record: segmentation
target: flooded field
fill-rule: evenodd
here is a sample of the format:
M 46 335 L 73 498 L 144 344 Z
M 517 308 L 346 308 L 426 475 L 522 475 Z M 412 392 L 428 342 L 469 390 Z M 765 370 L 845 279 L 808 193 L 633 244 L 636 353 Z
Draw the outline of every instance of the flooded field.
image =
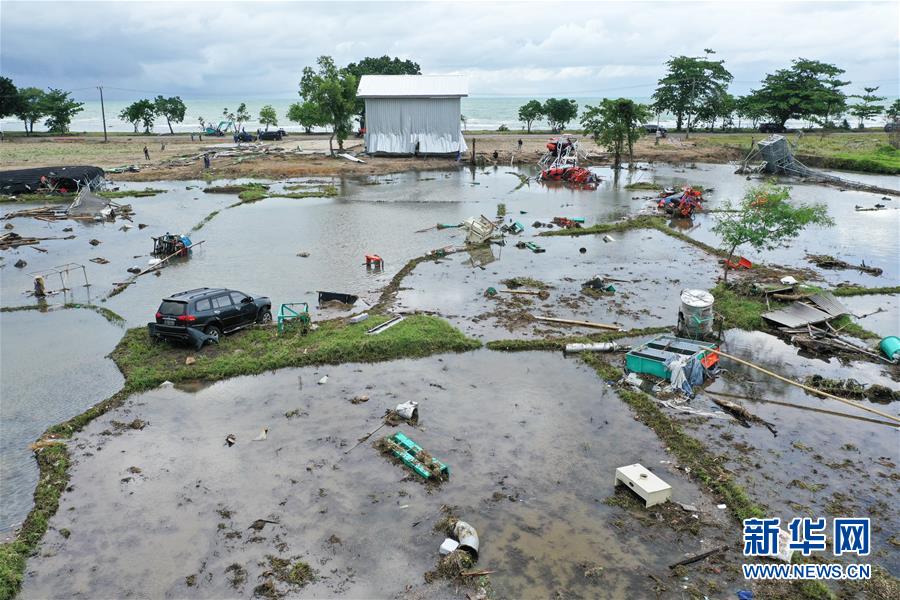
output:
M 496 597 L 690 597 L 734 597 L 737 572 L 714 560 L 673 579 L 666 565 L 720 544 L 738 544 L 740 527 L 675 461 L 671 451 L 594 372 L 578 360 L 546 352 L 511 355 L 482 350 L 466 354 L 375 364 L 293 369 L 187 387 L 161 388 L 131 397 L 124 406 L 94 421 L 72 441 L 72 480 L 36 557 L 28 562 L 22 597 L 248 597 L 267 576 L 271 556 L 308 562 L 318 576 L 301 595 L 367 597 L 451 597 L 455 586 L 424 582 L 443 536 L 431 530 L 445 504 L 477 528 L 483 542 L 478 569 L 489 569 Z M 493 219 L 502 203 L 506 222 L 519 221 L 526 231 L 499 244 L 420 263 L 399 284 L 392 311 L 433 313 L 480 340 L 531 339 L 593 331 L 533 322 L 535 315 L 608 323 L 627 330 L 675 325 L 681 289 L 714 287 L 722 271 L 715 256 L 655 229 L 637 229 L 604 236 L 540 237 L 532 223 L 560 216 L 583 218 L 586 226 L 644 213 L 654 206 L 652 192 L 624 190 L 632 182 L 713 187 L 705 207 L 715 211 L 757 182 L 732 174 L 730 165 L 701 165 L 691 168 L 648 164 L 613 181 L 609 169 L 596 169 L 605 180 L 592 192 L 519 181 L 534 171 L 498 167 L 272 183 L 273 194 L 289 185 L 336 186 L 336 197 L 267 199 L 239 205 L 237 194 L 204 194 L 205 181 L 129 183 L 122 188 L 165 190 L 155 197 L 121 199 L 135 208 L 134 228 L 111 223 L 11 219 L 20 235 L 77 237 L 2 252 L 0 305 L 31 305 L 32 273 L 71 263 L 86 265 L 89 285 L 70 272 L 67 291 L 47 298 L 48 310 L 2 313 L 2 511 L 0 528 L 7 533 L 27 515 L 38 473 L 28 447 L 48 426 L 70 418 L 119 390 L 124 380 L 107 356 L 124 331 L 89 309 L 63 309 L 66 302 L 99 304 L 124 317 L 126 327 L 141 327 L 152 318 L 162 296 L 205 285 L 270 296 L 275 311 L 282 302 L 310 302 L 314 321 L 366 310 L 407 262 L 432 250 L 464 243 L 461 228 L 435 228 L 481 214 Z M 880 551 L 872 561 L 898 571 L 897 532 L 885 524 L 898 522 L 896 429 L 861 411 L 822 399 L 728 362 L 726 373 L 682 409 L 663 409 L 719 455 L 751 494 L 775 516 L 871 515 L 882 522 L 873 539 Z M 793 200 L 826 203 L 836 227 L 806 230 L 788 247 L 764 253 L 740 250 L 751 261 L 811 269 L 817 285 L 896 286 L 900 280 L 900 199 L 798 183 Z M 895 365 L 809 357 L 771 334 L 729 330 L 722 348 L 797 380 L 816 374 L 899 388 Z M 452 479 L 438 489 L 427 488 L 366 443 L 345 455 L 358 437 L 376 427 L 386 409 L 413 398 L 422 403 L 422 422 L 405 432 L 452 468 Z M 694 514 L 676 507 L 650 523 L 610 499 L 615 467 L 640 461 L 674 486 L 673 500 L 698 507 Z M 147 267 L 154 235 L 186 232 L 207 220 L 190 238 L 204 242 L 191 255 L 111 296 L 131 266 Z M 900 331 L 898 295 L 840 298 L 864 327 L 884 337 Z M 733 397 L 776 428 L 743 427 L 711 401 L 715 393 Z M 714 212 L 669 226 L 715 247 Z M 884 269 L 878 277 L 855 270 L 826 270 L 806 262 L 808 252 Z M 353 311 L 322 311 L 315 307 L 318 289 L 361 296 Z M 504 291 L 509 278 L 528 278 L 545 287 L 546 296 L 484 295 L 489 287 Z M 595 276 L 614 279 L 615 292 L 589 293 L 582 285 Z M 376 252 L 386 260 L 383 270 L 367 269 L 363 257 Z M 520 240 L 540 244 L 543 254 L 515 247 Z M 816 412 L 813 408 L 848 413 L 869 421 Z M 275 520 L 258 531 L 246 528 L 257 519 Z M 270 429 L 266 442 L 250 442 L 264 426 Z M 878 202 L 888 207 L 875 213 L 856 210 Z M 849 176 L 891 187 L 886 178 Z M 144 429 L 121 428 L 136 418 L 146 422 Z M 371 400 L 353 405 L 348 399 L 364 392 Z M 0 215 L 23 208 L 4 203 Z M 229 433 L 239 440 L 231 449 L 224 444 Z M 878 407 L 896 416 L 896 404 Z
M 579 362 L 541 353 L 511 355 L 482 351 L 463 355 L 377 365 L 347 365 L 317 369 L 286 369 L 270 375 L 232 379 L 194 392 L 164 388 L 133 397 L 124 407 L 97 420 L 73 441 L 77 466 L 39 558 L 31 560 L 22 598 L 118 596 L 243 597 L 251 595 L 269 555 L 302 558 L 319 574 L 301 595 L 321 597 L 388 597 L 417 594 L 426 571 L 433 570 L 442 536 L 432 530 L 446 504 L 479 531 L 481 568 L 497 570 L 491 582 L 498 597 L 594 596 L 599 592 L 651 594 L 655 584 L 648 572 L 665 578 L 667 564 L 738 536 L 735 528 L 722 528 L 726 514 L 672 466 L 661 443 L 631 415 L 604 383 Z M 673 531 L 670 522 L 637 527 L 622 508 L 602 502 L 612 494 L 615 467 L 641 461 L 674 486 L 673 499 L 698 507 L 695 531 Z M 385 409 L 412 398 L 420 402 L 420 426 L 398 428 L 451 467 L 451 479 L 437 488 L 426 487 L 409 471 L 388 461 L 368 442 L 347 453 L 360 435 L 374 428 Z M 246 570 L 246 582 L 232 583 L 227 568 L 234 563 Z M 143 430 L 117 430 L 115 422 L 146 421 Z M 428 597 L 455 596 L 437 583 L 425 593 Z M 257 532 L 247 527 L 257 519 L 276 521 Z M 251 442 L 263 426 L 270 429 L 265 442 Z M 371 399 L 360 405 L 348 401 L 364 391 Z M 602 575 L 587 578 L 583 572 L 599 565 Z M 238 441 L 229 449 L 223 440 L 232 432 Z M 84 569 L 84 556 L 92 556 L 92 569 Z M 325 386 L 314 383 L 325 373 L 329 378 Z

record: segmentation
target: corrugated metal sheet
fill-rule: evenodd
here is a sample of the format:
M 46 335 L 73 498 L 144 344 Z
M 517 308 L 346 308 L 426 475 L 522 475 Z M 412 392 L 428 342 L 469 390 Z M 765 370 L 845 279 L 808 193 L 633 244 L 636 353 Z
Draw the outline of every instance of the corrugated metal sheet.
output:
M 832 315 L 796 301 L 795 303 L 786 308 L 762 314 L 762 317 L 779 325 L 790 328 L 801 327 L 809 324 L 820 323 L 832 318 Z
M 468 150 L 460 129 L 460 98 L 366 98 L 366 152 L 372 154 L 383 153 L 392 154 L 454 154 Z
M 849 310 L 829 292 L 824 292 L 808 297 L 809 301 L 814 304 L 820 309 L 826 312 L 833 317 L 837 317 L 849 313 Z
M 362 98 L 421 98 L 426 97 L 439 98 L 460 97 L 468 95 L 468 79 L 462 76 L 404 75 L 363 75 L 358 86 L 357 95 Z

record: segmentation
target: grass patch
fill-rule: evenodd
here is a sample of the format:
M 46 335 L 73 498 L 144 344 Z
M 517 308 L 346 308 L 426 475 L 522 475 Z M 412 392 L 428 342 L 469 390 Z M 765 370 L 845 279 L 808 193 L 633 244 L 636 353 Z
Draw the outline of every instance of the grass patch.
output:
M 208 346 L 198 353 L 193 348 L 151 343 L 145 328 L 129 329 L 111 356 L 126 378 L 126 390 L 139 391 L 155 387 L 164 381 L 203 380 L 211 381 L 242 375 L 256 374 L 280 368 L 352 362 L 375 362 L 414 357 L 422 357 L 443 352 L 459 352 L 480 348 L 480 342 L 466 337 L 444 320 L 426 315 L 414 315 L 378 335 L 367 335 L 366 330 L 387 320 L 387 315 L 373 315 L 369 320 L 358 324 L 346 325 L 340 321 L 321 322 L 317 330 L 304 335 L 294 329 L 278 336 L 275 327 L 249 329 L 237 335 L 223 337 L 218 345 Z M 190 366 L 183 364 L 186 356 L 195 356 L 197 362 Z
M 203 219 L 195 225 L 192 229 L 192 231 L 199 231 L 214 218 L 220 213 L 220 210 L 215 210 L 210 213 Z
M 505 217 L 507 213 L 507 208 L 505 203 L 498 203 L 497 208 L 496 216 L 499 218 Z
M 241 194 L 242 192 L 254 190 L 268 190 L 269 186 L 264 184 L 256 183 L 248 183 L 244 184 L 239 184 L 219 186 L 208 186 L 202 190 L 206 193 L 219 194 Z
M 501 283 L 511 289 L 516 289 L 522 287 L 528 287 L 540 290 L 547 289 L 553 287 L 548 284 L 540 280 L 529 277 L 515 277 L 501 280 Z
M 34 203 L 63 203 L 67 204 L 72 202 L 77 195 L 73 193 L 51 193 L 47 194 L 37 193 L 26 193 L 28 194 L 8 195 L 0 196 L 0 202 L 7 203 L 11 202 Z
M 43 312 L 48 312 L 52 310 L 65 309 L 85 309 L 92 310 L 100 315 L 112 324 L 119 326 L 123 326 L 126 322 L 124 318 L 108 308 L 92 304 L 67 303 L 57 308 L 52 308 L 45 305 L 38 304 L 9 307 L 0 307 L 0 312 L 38 311 Z
M 97 195 L 104 198 L 111 199 L 131 197 L 151 197 L 165 192 L 165 190 L 150 188 L 146 188 L 143 190 L 128 190 L 106 191 L 97 192 Z
M 635 182 L 624 185 L 624 190 L 640 190 L 655 191 L 659 191 L 664 189 L 662 185 L 651 182 Z
M 878 334 L 868 330 L 854 322 L 849 315 L 844 315 L 832 321 L 831 325 L 842 334 L 846 334 L 863 340 L 878 339 L 882 338 Z
M 494 340 L 486 343 L 486 347 L 490 350 L 511 352 L 528 351 L 563 351 L 568 343 L 592 343 L 610 341 L 630 337 L 639 337 L 671 332 L 671 327 L 651 327 L 618 332 L 613 331 L 576 336 L 572 336 L 538 339 L 518 339 Z
M 853 285 L 851 286 L 841 286 L 830 290 L 833 295 L 837 297 L 845 296 L 843 297 L 866 295 L 893 294 L 900 294 L 900 286 L 871 287 L 857 286 Z
M 238 197 L 241 202 L 237 204 L 259 201 L 267 197 L 267 188 L 255 187 L 239 192 Z M 229 207 L 237 206 L 234 204 Z
M 715 299 L 714 311 L 723 317 L 725 326 L 748 330 L 764 330 L 766 327 L 761 315 L 770 309 L 763 300 L 742 295 L 719 282 L 711 291 Z M 771 302 L 771 311 L 784 306 L 776 302 Z
M 666 446 L 668 451 L 676 457 L 681 465 L 690 467 L 692 476 L 704 484 L 726 503 L 732 515 L 740 522 L 747 518 L 760 518 L 766 515 L 765 507 L 757 504 L 752 500 L 742 486 L 735 482 L 731 473 L 721 465 L 722 459 L 711 452 L 699 441 L 685 433 L 681 427 L 664 413 L 653 399 L 645 393 L 628 389 L 621 388 L 616 390 L 619 397 L 629 405 L 640 421 L 652 429 Z M 595 369 L 604 380 L 616 380 L 622 377 L 623 371 L 597 356 L 590 354 L 584 354 L 581 359 Z

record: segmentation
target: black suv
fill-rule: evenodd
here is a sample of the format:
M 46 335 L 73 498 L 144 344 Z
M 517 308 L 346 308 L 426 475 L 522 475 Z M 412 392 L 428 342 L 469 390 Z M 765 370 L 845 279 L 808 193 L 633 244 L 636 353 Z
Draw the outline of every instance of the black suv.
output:
M 201 331 L 217 343 L 221 334 L 237 330 L 255 323 L 267 324 L 272 321 L 271 302 L 268 297 L 251 297 L 241 292 L 222 288 L 210 288 L 204 287 L 174 294 L 163 300 L 155 316 L 155 322 L 147 324 L 151 338 L 197 342 L 197 337 L 190 332 L 189 327 Z
M 258 131 L 258 139 L 261 141 L 280 141 L 288 133 L 283 129 L 277 129 L 279 130 L 263 131 Z
M 777 123 L 769 123 L 761 123 L 759 126 L 759 132 L 764 133 L 786 133 L 786 128 Z

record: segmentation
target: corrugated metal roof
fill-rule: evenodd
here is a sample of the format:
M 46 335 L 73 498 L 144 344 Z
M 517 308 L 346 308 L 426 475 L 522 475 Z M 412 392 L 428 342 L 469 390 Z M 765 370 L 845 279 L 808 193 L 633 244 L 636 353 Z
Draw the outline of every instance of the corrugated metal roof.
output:
M 364 98 L 389 97 L 460 97 L 468 95 L 468 79 L 464 76 L 408 75 L 363 75 L 358 86 L 357 96 Z
M 801 327 L 808 324 L 819 323 L 823 322 L 834 317 L 827 313 L 799 302 L 796 302 L 786 308 L 762 314 L 762 317 L 779 325 L 791 328 Z
M 833 317 L 837 317 L 849 313 L 849 310 L 829 292 L 823 292 L 809 297 L 808 300 L 822 310 L 826 312 Z

